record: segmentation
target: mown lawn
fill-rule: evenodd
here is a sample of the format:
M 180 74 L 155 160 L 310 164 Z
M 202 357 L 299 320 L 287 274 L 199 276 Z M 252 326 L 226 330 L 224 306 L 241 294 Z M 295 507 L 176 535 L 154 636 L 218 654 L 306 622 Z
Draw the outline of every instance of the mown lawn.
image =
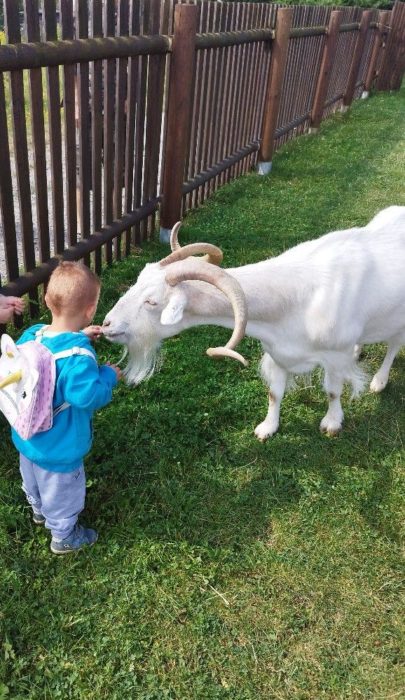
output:
M 256 371 L 261 349 L 256 341 L 245 339 L 240 349 L 251 362 L 247 370 L 230 361 L 213 362 L 204 349 L 228 339 L 229 330 L 206 328 L 190 331 L 165 343 L 163 369 L 140 388 L 119 387 L 113 403 L 96 416 L 94 449 L 86 460 L 89 489 L 84 521 L 99 529 L 99 543 L 91 550 L 61 560 L 49 553 L 49 535 L 33 526 L 20 487 L 17 462 L 5 425 L 1 423 L 0 496 L 0 699 L 161 700 L 266 700 L 368 698 L 375 700 L 403 697 L 401 600 L 403 500 L 405 351 L 397 358 L 388 387 L 380 397 L 367 393 L 352 403 L 346 394 L 344 431 L 337 439 L 326 438 L 317 428 L 327 406 L 316 375 L 309 387 L 299 384 L 283 401 L 281 431 L 264 445 L 256 441 L 252 431 L 266 412 L 266 392 Z M 263 179 L 253 174 L 225 187 L 201 209 L 186 218 L 181 240 L 207 240 L 222 246 L 228 266 L 258 260 L 334 228 L 365 224 L 379 209 L 394 203 L 404 203 L 404 93 L 377 96 L 326 122 L 318 136 L 303 137 L 283 148 L 275 157 L 273 174 Z M 146 263 L 164 256 L 166 248 L 152 242 L 137 256 L 104 272 L 99 321 Z M 364 360 L 372 373 L 382 360 L 384 348 L 370 347 Z M 98 349 L 103 359 L 118 359 L 119 349 L 101 341 Z

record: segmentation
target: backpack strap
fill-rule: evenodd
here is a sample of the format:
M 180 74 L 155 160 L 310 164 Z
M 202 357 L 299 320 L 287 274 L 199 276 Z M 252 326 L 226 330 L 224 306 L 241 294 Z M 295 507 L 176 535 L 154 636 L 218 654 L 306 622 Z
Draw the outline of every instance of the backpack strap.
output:
M 65 402 L 62 404 L 53 411 L 53 418 L 54 418 L 60 413 L 66 409 L 70 407 L 71 404 L 67 402 Z
M 87 356 L 91 357 L 96 363 L 96 359 L 93 353 L 85 348 L 79 347 L 72 347 L 74 348 L 57 353 L 53 353 L 54 361 L 76 355 Z M 53 415 L 53 419 L 60 413 L 70 407 L 71 404 L 69 402 L 65 402 L 54 410 Z
M 49 328 L 49 325 L 45 325 L 37 331 L 35 333 L 35 341 L 37 342 L 41 342 L 42 339 L 46 330 Z
M 54 357 L 55 361 L 59 359 L 63 359 L 69 357 L 73 355 L 86 355 L 91 357 L 95 360 L 94 354 L 89 350 L 82 347 L 74 346 L 68 350 L 57 353 L 52 353 Z M 41 343 L 42 340 L 46 331 L 49 327 L 49 325 L 43 325 L 35 334 L 35 342 Z
M 87 356 L 91 357 L 96 363 L 96 359 L 93 353 L 89 350 L 85 348 L 76 346 L 67 350 L 56 353 L 52 353 L 55 361 L 76 355 Z
M 55 361 L 59 359 L 63 359 L 75 355 L 86 355 L 92 357 L 96 361 L 93 353 L 85 348 L 76 346 L 74 346 L 68 350 L 57 353 L 52 353 Z M 49 325 L 43 325 L 35 334 L 35 342 L 41 343 L 42 340 L 46 331 L 49 327 Z

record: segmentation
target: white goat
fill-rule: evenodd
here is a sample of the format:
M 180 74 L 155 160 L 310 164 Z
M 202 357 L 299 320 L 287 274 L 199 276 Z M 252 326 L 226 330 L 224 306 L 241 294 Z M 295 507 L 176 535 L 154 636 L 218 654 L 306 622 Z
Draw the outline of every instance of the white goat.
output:
M 329 402 L 328 410 L 320 425 L 321 430 L 331 435 L 338 433 L 342 426 L 343 414 L 340 399 L 344 383 L 350 382 L 356 395 L 363 387 L 366 377 L 357 364 L 358 348 L 365 343 L 387 342 L 388 348 L 385 360 L 370 384 L 371 391 L 379 392 L 386 386 L 391 365 L 401 346 L 405 344 L 405 207 L 393 206 L 378 213 L 366 227 L 334 232 L 296 246 L 277 257 L 254 264 L 223 270 L 218 267 L 222 259 L 221 250 L 209 244 L 193 244 L 181 248 L 177 241 L 178 223 L 172 231 L 172 253 L 162 261 L 146 265 L 137 281 L 106 316 L 103 326 L 105 337 L 128 346 L 129 361 L 126 373 L 128 383 L 137 383 L 153 372 L 158 349 L 162 340 L 193 326 L 211 324 L 234 328 L 232 337 L 225 348 L 208 349 L 209 355 L 230 355 L 246 363 L 233 349 L 245 333 L 261 341 L 264 351 L 261 367 L 262 376 L 269 387 L 269 407 L 266 419 L 255 428 L 256 437 L 263 440 L 275 433 L 279 424 L 280 405 L 290 375 L 308 373 L 318 366 L 324 369 L 324 386 Z M 208 253 L 203 260 L 191 256 L 201 252 Z

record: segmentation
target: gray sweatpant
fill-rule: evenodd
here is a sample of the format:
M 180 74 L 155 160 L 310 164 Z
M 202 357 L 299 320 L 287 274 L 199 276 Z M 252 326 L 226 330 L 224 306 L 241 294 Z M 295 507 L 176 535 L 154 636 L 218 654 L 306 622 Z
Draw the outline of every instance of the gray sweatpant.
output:
M 74 528 L 80 513 L 84 509 L 86 486 L 85 473 L 83 465 L 73 471 L 65 473 L 47 471 L 30 461 L 20 453 L 20 470 L 23 482 L 22 487 L 33 510 L 37 514 L 42 513 L 46 520 L 45 525 L 51 532 L 54 539 L 59 541 L 69 536 Z

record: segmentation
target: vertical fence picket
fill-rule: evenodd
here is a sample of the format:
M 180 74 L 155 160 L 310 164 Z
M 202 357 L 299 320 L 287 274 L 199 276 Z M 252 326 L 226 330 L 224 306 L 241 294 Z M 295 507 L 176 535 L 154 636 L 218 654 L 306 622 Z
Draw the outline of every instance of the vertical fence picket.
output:
M 146 134 L 148 119 L 148 102 L 149 80 L 150 76 L 149 67 L 149 56 L 145 56 L 142 68 L 144 72 L 143 79 L 144 77 L 143 87 L 144 89 L 142 94 L 144 115 L 143 116 L 143 123 L 141 128 L 142 138 L 142 143 L 139 152 L 146 156 Z M 151 33 L 151 9 L 150 0 L 143 0 L 142 14 L 143 24 L 143 34 L 148 35 Z M 140 168 L 141 170 L 141 180 L 139 184 L 139 199 L 140 203 L 145 202 L 146 180 L 145 166 L 146 160 L 143 156 Z M 142 241 L 148 238 L 148 223 L 145 219 L 139 222 L 140 237 Z
M 223 109 L 223 96 L 225 87 L 226 75 L 226 63 L 227 47 L 217 48 L 218 58 L 218 76 L 217 103 L 214 111 L 215 119 L 214 141 L 213 148 L 214 157 L 213 159 L 214 163 L 220 162 L 222 155 L 221 151 L 224 128 Z M 219 31 L 226 31 L 227 25 L 227 3 L 220 5 L 221 12 L 219 20 Z M 211 191 L 215 191 L 218 186 L 218 177 L 211 180 Z
M 234 109 L 234 100 L 236 85 L 235 77 L 237 56 L 237 46 L 229 47 L 229 74 L 226 99 L 226 129 L 224 147 L 225 157 L 231 152 L 233 144 L 233 139 L 232 116 Z M 232 12 L 230 20 L 230 29 L 231 31 L 236 29 L 238 25 L 239 9 L 239 3 L 232 3 Z M 224 171 L 223 176 L 223 183 L 229 181 L 229 171 Z
M 39 237 L 39 256 L 41 262 L 48 260 L 50 256 L 50 249 L 48 209 L 48 182 L 46 166 L 46 151 L 42 73 L 40 68 L 29 71 L 30 94 L 34 164 L 36 205 Z M 28 42 L 40 42 L 40 28 L 39 21 L 38 0 L 25 0 L 25 23 Z
M 194 139 L 195 145 L 194 153 L 189 159 L 189 176 L 190 180 L 194 176 L 196 172 L 200 172 L 204 142 L 204 129 L 208 90 L 209 75 L 208 68 L 208 52 L 203 49 L 196 52 L 196 58 L 195 71 L 198 84 L 198 93 L 197 98 L 194 102 L 197 111 L 195 116 L 196 126 Z M 208 29 L 208 25 L 210 14 L 210 3 L 203 0 L 201 1 L 198 22 L 198 31 L 204 34 Z M 190 207 L 196 207 L 202 200 L 202 188 L 198 187 L 193 190 L 190 197 Z M 193 133 L 191 124 L 191 134 Z
M 63 107 L 65 163 L 64 165 L 66 185 L 67 238 L 70 246 L 76 245 L 77 240 L 77 185 L 76 168 L 77 164 L 76 151 L 76 69 L 75 65 L 63 65 Z M 62 39 L 67 40 L 74 40 L 73 0 L 60 0 Z
M 77 83 L 78 103 L 79 169 L 79 193 L 80 198 L 79 205 L 80 226 L 81 238 L 89 238 L 91 226 L 90 204 L 91 170 L 90 127 L 89 64 L 83 61 L 78 67 Z M 81 39 L 89 37 L 89 20 L 88 5 L 80 0 L 76 0 L 75 12 L 76 30 L 76 37 Z M 90 265 L 90 255 L 85 255 L 84 259 L 85 265 Z
M 148 202 L 156 195 L 160 146 L 161 118 L 164 82 L 162 78 L 164 65 L 164 57 L 157 55 L 150 55 L 148 59 L 148 84 L 146 100 L 146 116 L 145 151 L 143 201 Z M 161 0 L 150 0 L 149 11 L 150 11 L 149 32 L 154 35 L 159 33 Z M 145 232 L 148 238 L 153 234 L 155 223 L 154 213 L 145 223 Z
M 134 167 L 135 132 L 137 104 L 137 90 L 139 74 L 139 57 L 134 57 L 129 59 L 128 70 L 128 91 L 126 117 L 126 134 L 125 139 L 126 143 L 125 160 L 125 207 L 127 212 L 132 210 L 134 206 L 133 197 Z M 131 0 L 130 15 L 130 34 L 134 36 L 140 34 L 139 0 Z M 131 228 L 126 232 L 125 241 L 125 256 L 129 255 L 131 246 Z
M 223 78 L 221 87 L 222 103 L 219 112 L 219 117 L 220 121 L 219 128 L 219 151 L 218 160 L 223 160 L 226 156 L 226 136 L 229 128 L 227 108 L 230 89 L 230 79 L 229 72 L 231 64 L 232 52 L 232 47 L 225 47 L 222 60 L 223 64 Z M 232 21 L 234 9 L 234 3 L 225 3 L 225 14 L 224 25 L 225 31 L 230 31 L 232 25 Z M 222 173 L 217 177 L 217 185 L 220 186 L 224 180 L 226 174 Z
M 207 136 L 210 122 L 211 100 L 211 88 L 213 72 L 213 53 L 215 49 L 205 49 L 205 65 L 204 69 L 205 73 L 204 93 L 202 107 L 201 140 L 200 162 L 199 171 L 206 171 L 208 152 L 208 140 Z M 216 3 L 212 2 L 206 2 L 207 11 L 206 20 L 206 29 L 209 33 L 214 31 L 215 14 L 217 7 Z M 206 193 L 204 184 L 200 189 L 200 203 L 204 202 Z
M 234 113 L 236 117 L 234 123 L 235 124 L 233 136 L 234 140 L 232 151 L 235 151 L 240 142 L 241 122 L 241 110 L 244 97 L 244 92 L 245 88 L 244 81 L 245 66 L 246 46 L 242 44 L 237 47 L 237 64 L 236 85 L 239 87 L 235 93 Z M 245 25 L 246 12 L 248 7 L 246 3 L 240 3 L 239 22 L 238 29 L 242 30 Z M 240 161 L 233 166 L 230 174 L 231 178 L 237 177 L 239 173 Z
M 220 77 L 219 64 L 222 48 L 217 48 L 212 51 L 212 75 L 210 95 L 210 110 L 208 119 L 207 148 L 206 167 L 216 164 L 215 137 L 218 127 L 218 114 L 217 110 L 219 95 L 219 81 Z M 213 21 L 213 27 L 215 32 L 220 31 L 221 25 L 221 18 L 224 8 L 222 3 L 215 3 Z M 213 178 L 207 182 L 205 189 L 205 196 L 208 197 L 212 192 L 212 187 L 214 183 Z
M 27 119 L 25 105 L 23 71 L 12 71 L 10 77 L 13 128 L 14 136 L 14 149 L 17 179 L 21 231 L 22 235 L 24 264 L 27 271 L 35 269 L 35 260 L 34 237 L 31 200 L 31 193 L 27 135 Z M 21 34 L 18 8 L 13 0 L 5 0 L 5 24 L 8 43 L 17 44 L 21 42 Z M 35 314 L 38 297 L 37 290 L 33 290 L 31 296 L 33 303 L 30 307 L 31 316 Z
M 61 118 L 60 112 L 61 104 L 59 78 L 59 66 L 49 66 L 47 72 L 49 127 L 50 155 L 52 186 L 52 215 L 54 246 L 55 253 L 61 253 L 64 248 L 64 210 L 63 187 L 62 151 Z M 55 0 L 45 0 L 43 5 L 45 25 L 45 36 L 48 41 L 57 41 L 56 8 Z
M 104 195 L 104 224 L 110 224 L 113 220 L 113 193 L 114 181 L 113 177 L 114 169 L 114 106 L 115 84 L 115 59 L 108 59 L 104 61 L 104 82 L 103 86 L 104 100 L 103 151 Z M 105 0 L 104 5 L 104 36 L 114 36 L 115 32 L 115 5 L 114 0 Z M 107 264 L 111 264 L 113 257 L 112 253 L 113 249 L 111 241 L 106 244 L 106 258 Z
M 125 115 L 127 84 L 127 76 L 128 58 L 119 58 L 116 62 L 116 87 L 115 110 L 115 125 L 114 144 L 115 148 L 114 163 L 113 215 L 115 219 L 119 219 L 122 215 L 124 172 L 125 130 Z M 122 36 L 128 35 L 129 31 L 129 21 L 128 2 L 125 0 L 120 0 L 118 4 L 117 23 L 117 35 Z M 121 260 L 121 236 L 117 236 L 114 241 L 114 251 L 116 260 Z
M 195 163 L 198 144 L 199 132 L 199 119 L 201 100 L 202 57 L 202 51 L 196 51 L 195 62 L 195 79 L 194 84 L 192 113 L 190 131 L 190 140 L 186 155 L 185 178 L 187 180 L 193 176 L 195 171 Z M 183 211 L 193 208 L 193 203 L 198 193 L 198 190 L 194 190 L 183 198 Z M 198 5 L 198 25 L 197 30 L 201 33 L 201 4 Z
M 246 58 L 244 62 L 244 71 L 245 75 L 244 86 L 242 93 L 244 98 L 241 119 L 240 145 L 247 146 L 251 135 L 249 127 L 249 116 L 251 109 L 251 105 L 253 102 L 253 92 L 252 92 L 254 81 L 252 77 L 254 74 L 254 62 L 257 44 L 250 44 L 246 46 Z M 246 27 L 247 28 L 256 26 L 257 9 L 253 4 L 247 8 Z M 240 161 L 239 174 L 246 173 L 250 162 L 250 155 L 248 157 Z
M 249 118 L 253 101 L 253 86 L 254 82 L 253 77 L 255 73 L 254 68 L 254 61 L 257 48 L 257 44 L 247 45 L 246 50 L 246 59 L 244 67 L 245 77 L 245 87 L 243 91 L 244 98 L 243 107 L 241 118 L 241 138 L 240 142 L 243 146 L 247 145 L 250 139 L 251 133 L 249 126 Z M 255 5 L 251 5 L 248 9 L 246 28 L 256 27 L 257 11 Z M 240 173 L 246 173 L 251 160 L 250 156 L 240 161 Z
M 142 202 L 143 184 L 143 164 L 144 142 L 146 102 L 147 76 L 147 56 L 141 56 L 139 59 L 139 67 L 137 97 L 136 131 L 135 142 L 135 146 L 136 160 L 134 172 L 134 196 L 135 208 L 140 207 Z M 141 33 L 146 35 L 148 28 L 148 15 L 145 16 L 145 3 L 148 0 L 141 0 L 139 24 Z M 135 226 L 135 242 L 141 242 L 145 233 L 145 228 L 139 221 Z
M 7 113 L 3 73 L 0 72 L 0 132 L 2 136 L 2 160 L 0 170 L 0 205 L 2 217 L 6 266 L 7 270 L 7 276 L 9 281 L 17 278 L 19 273 L 19 266 L 17 246 L 17 238 L 13 194 L 9 139 Z
M 92 157 L 91 162 L 92 209 L 93 231 L 98 233 L 102 226 L 102 171 L 103 167 L 102 158 L 103 120 L 102 112 L 103 108 L 103 101 L 102 90 L 103 84 L 102 61 L 92 61 L 91 68 L 91 139 L 92 143 L 91 150 Z M 103 32 L 102 23 L 102 0 L 92 0 L 91 7 L 91 33 L 93 37 L 101 37 Z M 99 247 L 95 252 L 94 257 L 94 264 L 96 273 L 99 274 L 102 268 L 102 251 Z

